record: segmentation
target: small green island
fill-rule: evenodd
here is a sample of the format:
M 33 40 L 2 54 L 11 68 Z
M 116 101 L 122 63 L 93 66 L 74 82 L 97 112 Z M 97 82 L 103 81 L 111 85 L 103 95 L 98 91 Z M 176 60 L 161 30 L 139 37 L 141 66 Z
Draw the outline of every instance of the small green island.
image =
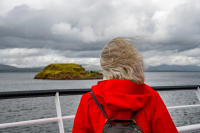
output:
M 97 72 L 92 72 L 94 71 L 89 72 L 84 69 L 81 65 L 69 63 L 65 63 L 67 64 L 51 64 L 45 67 L 42 71 L 35 75 L 34 79 L 43 79 L 60 80 L 74 80 L 91 79 L 102 79 L 103 77 L 103 75 L 101 73 Z

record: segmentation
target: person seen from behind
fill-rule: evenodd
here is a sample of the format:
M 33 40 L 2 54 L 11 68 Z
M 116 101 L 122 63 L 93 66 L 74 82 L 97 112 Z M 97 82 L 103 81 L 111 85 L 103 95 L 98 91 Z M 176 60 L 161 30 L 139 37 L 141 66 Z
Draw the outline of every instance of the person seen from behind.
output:
M 97 105 L 92 96 L 90 92 L 83 95 L 80 102 L 74 121 L 72 133 L 100 133 L 104 132 L 105 125 L 108 120 L 104 115 L 106 114 L 109 119 L 133 119 L 134 112 L 136 114 L 134 120 L 143 133 L 178 133 L 178 132 L 163 101 L 158 93 L 148 85 L 144 83 L 144 69 L 143 58 L 136 49 L 133 44 L 128 43 L 125 39 L 121 38 L 115 38 L 108 43 L 103 49 L 101 54 L 100 61 L 101 66 L 103 75 L 103 80 L 99 82 L 91 88 L 93 93 L 98 101 L 102 106 L 105 114 L 101 110 Z

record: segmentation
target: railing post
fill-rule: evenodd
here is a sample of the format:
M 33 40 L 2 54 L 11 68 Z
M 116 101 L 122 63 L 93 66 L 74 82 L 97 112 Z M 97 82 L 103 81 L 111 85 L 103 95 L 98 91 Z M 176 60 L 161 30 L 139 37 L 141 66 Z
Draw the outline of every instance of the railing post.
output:
M 62 115 L 60 103 L 59 96 L 59 92 L 56 92 L 55 99 L 56 108 L 58 120 L 59 129 L 60 133 L 64 133 L 64 128 L 63 124 Z
M 196 94 L 200 102 L 200 87 L 198 85 L 196 92 Z

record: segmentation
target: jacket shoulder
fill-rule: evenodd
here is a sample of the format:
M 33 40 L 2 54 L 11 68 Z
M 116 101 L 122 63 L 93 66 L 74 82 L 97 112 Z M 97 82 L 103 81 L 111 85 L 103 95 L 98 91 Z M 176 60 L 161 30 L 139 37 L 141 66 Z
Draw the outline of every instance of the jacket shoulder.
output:
M 150 86 L 146 84 L 144 84 L 145 90 L 146 91 L 149 93 L 151 93 L 153 95 L 159 95 L 157 91 L 155 90 Z
M 83 94 L 81 98 L 81 102 L 87 102 L 88 103 L 91 99 L 92 98 L 90 92 L 86 92 L 88 93 Z

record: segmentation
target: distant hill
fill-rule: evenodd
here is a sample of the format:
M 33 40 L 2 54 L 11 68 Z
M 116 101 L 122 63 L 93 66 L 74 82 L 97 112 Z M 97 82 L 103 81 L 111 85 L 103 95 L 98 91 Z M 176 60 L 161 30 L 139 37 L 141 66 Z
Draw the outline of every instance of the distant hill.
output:
M 20 68 L 8 65 L 0 64 L 0 72 L 40 72 L 43 68 L 44 67 L 40 67 L 26 68 Z
M 179 65 L 160 65 L 158 66 L 153 66 L 149 67 L 144 71 L 151 72 L 200 72 L 200 68 L 199 66 L 187 65 L 183 66 Z
M 68 63 L 64 64 L 51 64 L 47 66 L 40 72 L 36 75 L 35 74 L 35 79 L 45 79 L 62 80 L 68 79 L 72 80 L 89 79 L 102 79 L 103 77 L 101 73 L 92 71 L 89 72 L 84 69 L 81 65 L 75 64 Z
M 12 66 L 1 64 L 0 65 L 0 72 L 3 71 L 13 71 L 17 70 L 17 68 Z
M 96 65 L 86 64 L 81 64 L 82 67 L 85 68 L 86 71 L 94 71 L 101 72 L 102 71 L 100 65 Z
M 176 65 L 161 65 L 157 66 L 151 66 L 145 69 L 145 72 L 200 72 L 200 67 L 198 66 L 188 65 L 184 66 Z M 87 70 L 94 71 L 102 72 L 100 71 L 102 71 L 100 66 L 99 65 L 95 65 L 83 64 L 82 66 Z

